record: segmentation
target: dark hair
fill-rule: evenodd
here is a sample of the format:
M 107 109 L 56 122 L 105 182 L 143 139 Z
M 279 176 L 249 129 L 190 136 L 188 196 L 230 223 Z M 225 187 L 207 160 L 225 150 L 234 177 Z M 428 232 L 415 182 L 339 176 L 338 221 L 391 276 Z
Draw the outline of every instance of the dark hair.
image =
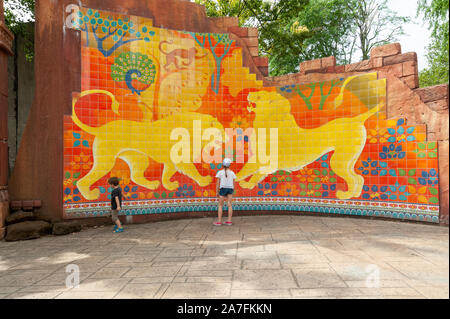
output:
M 120 179 L 116 177 L 112 177 L 108 179 L 108 184 L 116 186 L 120 185 L 119 184 Z
M 225 166 L 224 167 L 226 179 L 228 177 L 227 174 L 227 168 L 229 167 Z

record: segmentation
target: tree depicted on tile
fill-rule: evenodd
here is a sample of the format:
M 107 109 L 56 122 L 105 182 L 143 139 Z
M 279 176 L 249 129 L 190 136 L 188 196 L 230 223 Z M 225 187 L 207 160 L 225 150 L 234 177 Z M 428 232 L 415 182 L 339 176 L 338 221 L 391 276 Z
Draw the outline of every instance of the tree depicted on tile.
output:
M 216 34 L 210 33 L 204 34 L 200 34 L 189 32 L 189 33 L 202 48 L 208 48 L 211 52 L 215 61 L 216 66 L 214 74 L 211 78 L 211 88 L 217 95 L 219 92 L 220 83 L 222 68 L 222 61 L 227 55 L 230 51 L 234 42 L 234 41 L 230 39 L 228 34 Z
M 90 9 L 82 8 L 76 12 L 76 17 L 73 22 L 73 27 L 83 32 L 87 48 L 91 44 L 91 40 L 97 47 L 99 52 L 100 52 L 106 57 L 111 56 L 116 50 L 125 45 L 137 41 L 143 41 L 150 42 L 150 39 L 155 35 L 154 31 L 147 27 L 152 25 L 150 19 L 148 25 L 144 25 L 139 28 L 135 25 L 135 22 L 131 21 L 129 17 L 117 18 L 112 14 L 104 16 L 101 11 Z

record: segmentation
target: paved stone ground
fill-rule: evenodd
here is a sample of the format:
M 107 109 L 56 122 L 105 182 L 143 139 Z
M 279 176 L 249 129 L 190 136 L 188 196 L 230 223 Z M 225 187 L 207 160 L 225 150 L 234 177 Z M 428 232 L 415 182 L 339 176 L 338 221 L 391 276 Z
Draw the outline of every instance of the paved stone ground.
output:
M 0 298 L 449 298 L 449 228 L 436 226 L 375 220 L 302 216 L 251 216 L 234 218 L 234 226 L 213 227 L 211 218 L 172 221 L 126 226 L 126 233 L 112 234 L 112 227 L 90 228 L 75 234 L 59 237 L 50 236 L 31 241 L 13 242 L 0 242 Z M 66 267 L 70 264 L 77 264 L 80 270 L 80 284 L 78 288 L 66 288 Z M 377 283 L 375 277 L 378 272 L 380 280 L 377 287 L 369 288 Z

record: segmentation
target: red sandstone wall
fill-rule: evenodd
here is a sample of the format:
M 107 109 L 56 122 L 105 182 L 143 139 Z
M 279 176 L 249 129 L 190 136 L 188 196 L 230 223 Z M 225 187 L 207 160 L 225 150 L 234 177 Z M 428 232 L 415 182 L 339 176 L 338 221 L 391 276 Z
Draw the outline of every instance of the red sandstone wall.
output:
M 154 26 L 198 32 L 229 32 L 231 36 L 243 49 L 244 63 L 259 79 L 263 79 L 266 86 L 280 86 L 288 84 L 323 81 L 377 70 L 381 78 L 387 78 L 388 88 L 388 117 L 406 117 L 410 124 L 427 124 L 428 140 L 439 140 L 441 223 L 448 224 L 449 199 L 448 194 L 448 85 L 419 89 L 417 63 L 417 57 L 415 53 L 402 54 L 400 44 L 392 44 L 373 49 L 369 60 L 338 67 L 334 57 L 304 62 L 300 67 L 300 73 L 277 77 L 268 77 L 268 58 L 258 56 L 258 30 L 253 28 L 239 28 L 237 18 L 207 18 L 202 6 L 183 0 L 156 0 L 148 1 L 136 0 L 116 1 L 84 0 L 76 4 L 91 8 L 121 12 L 154 18 Z M 64 8 L 73 2 L 69 0 L 52 1 L 48 0 L 37 0 L 36 11 L 37 22 L 35 35 L 36 51 L 36 95 L 19 150 L 14 171 L 10 180 L 11 195 L 13 200 L 43 199 L 43 213 L 56 219 L 62 218 L 62 189 L 63 171 L 61 155 L 63 151 L 63 114 L 70 114 L 70 99 L 72 91 L 79 91 L 80 66 L 79 47 L 79 34 L 64 27 Z

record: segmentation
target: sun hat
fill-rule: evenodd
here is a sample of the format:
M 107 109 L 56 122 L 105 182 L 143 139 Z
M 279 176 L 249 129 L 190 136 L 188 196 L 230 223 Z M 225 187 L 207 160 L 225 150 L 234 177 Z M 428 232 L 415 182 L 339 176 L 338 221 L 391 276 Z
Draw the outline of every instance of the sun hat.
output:
M 228 167 L 230 166 L 232 161 L 228 158 L 225 158 L 223 161 L 223 165 L 224 167 Z

